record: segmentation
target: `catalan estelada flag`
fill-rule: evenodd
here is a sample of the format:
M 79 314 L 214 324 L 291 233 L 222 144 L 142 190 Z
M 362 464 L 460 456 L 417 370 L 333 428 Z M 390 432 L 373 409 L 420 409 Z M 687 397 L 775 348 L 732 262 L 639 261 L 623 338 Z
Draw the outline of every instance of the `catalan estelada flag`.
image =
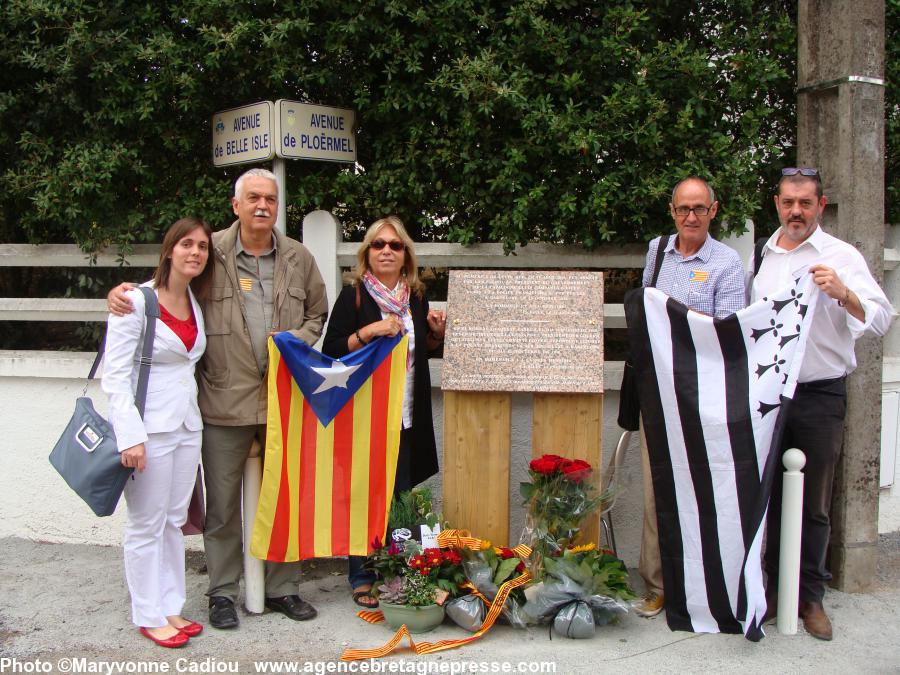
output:
M 384 540 L 388 511 L 392 497 L 399 445 L 406 374 L 407 337 L 381 338 L 337 361 L 320 353 L 286 331 L 269 339 L 268 411 L 263 481 L 251 542 L 251 554 L 260 559 L 287 562 L 317 557 L 367 555 L 374 537 Z

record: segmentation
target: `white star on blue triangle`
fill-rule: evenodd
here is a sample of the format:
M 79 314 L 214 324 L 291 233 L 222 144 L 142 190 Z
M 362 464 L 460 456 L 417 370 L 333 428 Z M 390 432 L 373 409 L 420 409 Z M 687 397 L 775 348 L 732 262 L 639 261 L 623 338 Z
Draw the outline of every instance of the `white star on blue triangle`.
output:
M 321 368 L 313 367 L 312 370 L 325 379 L 312 394 L 317 394 L 336 387 L 347 389 L 347 383 L 350 376 L 360 367 L 359 365 L 349 366 L 337 360 L 328 368 Z
M 344 406 L 367 380 L 400 341 L 403 336 L 399 334 L 392 338 L 385 337 L 378 339 L 361 349 L 346 355 L 341 359 L 334 359 L 319 352 L 288 332 L 277 333 L 273 338 L 284 362 L 301 392 L 323 426 L 327 427 Z

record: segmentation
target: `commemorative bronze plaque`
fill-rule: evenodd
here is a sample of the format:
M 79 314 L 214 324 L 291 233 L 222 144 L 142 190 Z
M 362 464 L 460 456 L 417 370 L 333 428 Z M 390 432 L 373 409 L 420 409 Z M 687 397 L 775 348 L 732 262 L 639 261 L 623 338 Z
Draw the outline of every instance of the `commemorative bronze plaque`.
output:
M 447 306 L 447 328 L 442 375 L 442 389 L 454 391 L 481 391 L 603 393 L 603 276 L 601 272 L 464 270 L 451 270 Z

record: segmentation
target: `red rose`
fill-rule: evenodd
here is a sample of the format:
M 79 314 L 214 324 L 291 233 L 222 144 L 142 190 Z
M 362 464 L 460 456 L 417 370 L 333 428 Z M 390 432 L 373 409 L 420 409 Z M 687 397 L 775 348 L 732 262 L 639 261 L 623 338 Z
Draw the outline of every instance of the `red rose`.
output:
M 558 470 L 561 463 L 567 461 L 558 455 L 546 454 L 530 462 L 529 468 L 536 473 L 547 475 L 553 474 Z
M 515 571 L 521 574 L 521 573 L 525 572 L 526 568 L 524 562 L 520 561 L 518 565 L 516 566 Z
M 591 465 L 583 460 L 577 459 L 569 461 L 562 465 L 560 469 L 564 476 L 569 480 L 576 483 L 582 482 L 588 475 L 592 469 Z
M 512 558 L 516 556 L 515 552 L 510 549 L 505 547 L 501 547 L 499 551 L 499 557 L 504 560 Z
M 461 556 L 455 551 L 450 550 L 443 552 L 443 557 L 444 561 L 454 565 L 460 564 L 461 560 Z

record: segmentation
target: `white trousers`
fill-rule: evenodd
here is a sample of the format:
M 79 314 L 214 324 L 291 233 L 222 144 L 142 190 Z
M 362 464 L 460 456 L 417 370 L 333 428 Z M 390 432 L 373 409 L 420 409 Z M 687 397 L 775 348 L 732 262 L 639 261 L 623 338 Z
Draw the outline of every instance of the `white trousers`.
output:
M 133 624 L 142 627 L 159 627 L 167 625 L 167 616 L 180 614 L 185 602 L 185 559 L 183 535 L 180 528 L 185 522 L 199 466 L 202 432 L 188 430 L 183 426 L 176 431 L 149 435 L 146 445 L 146 466 L 143 472 L 135 471 L 127 482 L 124 492 L 127 505 L 127 519 L 123 537 L 125 572 L 131 598 Z

